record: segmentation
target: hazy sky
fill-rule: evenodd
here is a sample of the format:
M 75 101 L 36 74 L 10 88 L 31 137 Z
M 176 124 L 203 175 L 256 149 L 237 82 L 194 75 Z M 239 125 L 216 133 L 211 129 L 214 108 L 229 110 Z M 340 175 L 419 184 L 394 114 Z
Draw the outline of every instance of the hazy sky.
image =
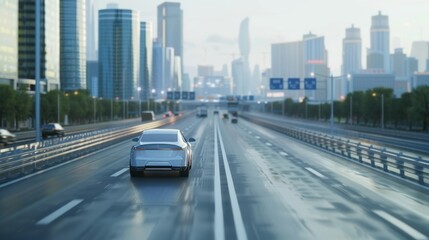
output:
M 411 42 L 417 40 L 429 40 L 429 0 L 287 0 L 185 0 L 180 1 L 184 14 L 184 61 L 186 67 L 194 67 L 199 64 L 209 64 L 219 68 L 226 63 L 230 66 L 231 59 L 238 56 L 238 32 L 240 21 L 246 17 L 250 18 L 251 53 L 250 58 L 251 64 L 260 64 L 263 69 L 270 66 L 270 59 L 271 43 L 294 41 L 301 40 L 303 34 L 310 32 L 320 36 L 325 36 L 325 41 L 329 56 L 329 65 L 333 70 L 335 74 L 340 74 L 342 54 L 342 41 L 345 36 L 345 29 L 353 24 L 361 30 L 363 45 L 363 64 L 365 64 L 366 50 L 369 47 L 371 16 L 378 14 L 379 9 L 384 14 L 389 16 L 389 20 L 391 36 L 391 51 L 397 47 L 402 47 L 407 55 L 411 50 Z M 152 21 L 156 30 L 156 11 L 158 5 L 165 1 L 151 0 L 94 0 L 96 8 L 105 8 L 106 4 L 111 2 L 118 3 L 120 8 L 139 10 L 142 21 Z

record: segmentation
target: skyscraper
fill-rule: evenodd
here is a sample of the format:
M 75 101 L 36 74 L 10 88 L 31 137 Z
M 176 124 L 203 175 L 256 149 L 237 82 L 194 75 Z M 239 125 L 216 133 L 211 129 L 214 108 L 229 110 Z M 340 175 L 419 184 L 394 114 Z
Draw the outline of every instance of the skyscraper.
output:
M 153 50 L 153 55 L 152 64 L 153 74 L 152 78 L 153 80 L 154 88 L 156 92 L 161 93 L 161 91 L 166 91 L 164 84 L 164 71 L 163 71 L 165 63 L 165 49 L 161 47 L 163 46 L 159 40 L 155 40 L 154 39 L 152 48 Z
M 271 45 L 271 64 L 272 68 L 270 72 L 272 77 L 280 77 L 284 79 L 293 78 L 304 78 L 304 71 L 303 48 L 303 41 L 294 41 L 296 42 L 277 43 Z M 291 98 L 297 100 L 302 94 L 301 90 L 295 91 L 297 90 L 285 90 L 285 98 Z
M 44 50 L 41 55 L 41 79 L 40 84 L 41 88 L 41 92 L 46 92 L 51 90 L 60 89 L 60 29 L 60 3 L 56 0 L 41 0 L 41 26 L 50 26 L 41 28 L 41 38 L 40 47 Z M 35 0 L 19 0 L 19 40 L 18 49 L 19 53 L 18 62 L 18 75 L 19 79 L 18 84 L 27 86 L 28 91 L 35 91 L 35 52 L 34 48 L 35 44 L 35 33 L 34 29 L 35 17 Z
M 95 21 L 94 4 L 94 0 L 86 0 L 86 52 L 87 60 L 89 61 L 93 61 L 98 59 L 98 56 L 96 46 L 96 40 Z
M 138 73 L 140 53 L 140 26 L 139 15 L 137 11 L 122 9 L 113 9 L 107 9 L 99 10 L 99 63 L 99 96 L 107 99 L 116 98 L 123 100 L 130 100 L 134 96 L 137 100 Z
M 65 91 L 72 91 L 82 89 L 86 89 L 87 85 L 86 81 L 86 21 L 85 0 L 61 0 L 60 3 L 60 70 L 61 90 Z
M 164 2 L 158 6 L 157 21 L 157 38 L 161 43 L 163 48 L 170 47 L 174 49 L 175 56 L 180 56 L 182 61 L 181 65 L 181 69 L 183 73 L 183 63 L 184 59 L 183 52 L 183 11 L 180 7 L 180 3 L 170 2 Z
M 330 100 L 331 90 L 330 83 L 325 76 L 329 75 L 327 50 L 326 52 L 324 37 L 315 35 L 311 33 L 303 35 L 303 49 L 304 71 L 304 77 L 309 77 L 312 73 L 316 73 L 317 85 L 317 89 L 305 91 L 305 97 L 314 100 L 323 101 Z M 334 98 L 338 98 L 340 94 L 339 87 L 340 84 L 336 84 L 334 90 Z
M 152 24 L 149 22 L 141 22 L 140 25 L 140 69 L 139 76 L 140 74 L 139 80 L 140 79 L 139 85 L 141 88 L 140 99 L 144 100 L 148 100 L 150 98 L 151 90 L 154 89 L 154 86 L 152 78 L 152 53 L 153 49 L 152 42 L 153 44 L 152 33 Z
M 240 60 L 236 61 L 234 65 L 237 67 L 240 66 L 240 67 L 235 69 L 235 71 L 242 70 L 241 74 L 236 72 L 234 80 L 235 85 L 236 89 L 236 93 L 241 95 L 245 95 L 249 94 L 252 90 L 251 89 L 252 84 L 249 60 L 250 48 L 249 20 L 249 18 L 246 18 L 241 21 L 239 30 L 239 34 L 238 38 L 239 40 Z
M 18 1 L 14 0 L 4 0 L 0 2 L 0 16 L 2 16 L 2 20 L 0 22 L 0 35 L 2 36 L 0 39 L 0 58 L 0 84 L 6 84 L 14 88 L 16 88 L 18 76 Z
M 360 71 L 362 68 L 362 41 L 361 39 L 360 28 L 355 28 L 353 24 L 351 27 L 346 29 L 346 35 L 343 41 L 343 56 L 342 71 L 342 75 L 346 75 Z
M 429 42 L 427 41 L 417 41 L 412 43 L 411 53 L 410 56 L 416 58 L 418 61 L 418 71 L 423 72 L 426 70 L 426 63 L 429 59 Z
M 383 15 L 379 11 L 378 15 L 372 16 L 371 32 L 370 36 L 371 42 L 369 54 L 381 54 L 383 63 L 382 64 L 384 72 L 389 73 L 390 71 L 390 37 L 389 20 L 387 15 Z

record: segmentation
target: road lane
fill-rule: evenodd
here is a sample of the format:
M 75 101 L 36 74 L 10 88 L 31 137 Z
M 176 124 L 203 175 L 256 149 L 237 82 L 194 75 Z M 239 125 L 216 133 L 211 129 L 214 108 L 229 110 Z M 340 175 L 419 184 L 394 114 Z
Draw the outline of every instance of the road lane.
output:
M 429 236 L 427 226 L 429 213 L 428 194 L 423 190 L 407 188 L 400 182 L 368 169 L 332 156 L 277 133 L 242 120 L 237 125 L 221 120 L 216 115 L 206 118 L 190 118 L 170 126 L 183 129 L 186 137 L 195 137 L 198 141 L 193 143 L 194 159 L 189 178 L 183 178 L 174 173 L 161 172 L 148 174 L 141 178 L 131 178 L 126 170 L 128 166 L 128 156 L 132 141 L 119 143 L 104 151 L 75 162 L 0 189 L 0 225 L 9 227 L 0 229 L 0 239 L 106 239 L 220 239 L 215 226 L 222 228 L 225 239 L 238 239 L 245 230 L 246 239 L 401 239 Z M 44 226 L 36 223 L 56 212 L 54 219 Z M 71 208 L 62 208 L 75 200 L 83 200 Z M 237 209 L 241 212 L 242 231 L 237 220 Z M 222 214 L 216 217 L 219 208 Z
M 257 146 L 264 146 L 264 142 L 269 141 L 275 143 L 271 148 L 274 152 L 287 152 L 288 156 L 282 155 L 283 159 L 278 165 L 271 159 L 275 159 L 275 155 L 264 154 L 270 157 L 269 166 L 261 166 L 261 170 L 266 168 L 267 176 L 271 176 L 275 179 L 294 174 L 296 179 L 290 178 L 284 182 L 298 186 L 300 190 L 309 189 L 303 193 L 298 193 L 301 198 L 318 198 L 329 201 L 331 205 L 338 209 L 337 214 L 341 212 L 342 205 L 345 210 L 354 208 L 361 212 L 362 216 L 357 215 L 357 219 L 363 219 L 367 222 L 373 222 L 367 230 L 370 235 L 388 238 L 389 232 L 381 230 L 392 225 L 383 226 L 383 221 L 372 216 L 373 210 L 380 208 L 410 225 L 416 230 L 428 235 L 427 222 L 429 224 L 428 189 L 414 184 L 406 184 L 401 180 L 387 176 L 366 166 L 361 166 L 354 163 L 311 148 L 281 134 L 260 127 L 241 120 L 240 128 L 245 132 L 250 129 L 261 137 Z M 308 167 L 316 170 L 327 178 L 318 181 L 323 185 L 316 189 L 312 189 L 310 182 L 302 176 L 300 169 Z M 393 225 L 393 230 L 401 234 L 405 234 L 398 228 Z M 314 194 L 322 191 L 323 188 L 330 192 L 320 194 Z M 254 140 L 253 135 L 248 134 L 247 139 Z M 374 226 L 379 226 L 380 231 L 375 231 Z M 283 168 L 290 163 L 293 164 L 287 169 Z M 298 208 L 308 204 L 299 204 Z M 334 195 L 338 195 L 334 199 L 330 200 Z M 327 215 L 327 219 L 334 220 Z M 338 226 L 345 225 L 340 222 Z M 313 174 L 314 178 L 319 178 Z M 397 236 L 393 238 L 403 238 Z

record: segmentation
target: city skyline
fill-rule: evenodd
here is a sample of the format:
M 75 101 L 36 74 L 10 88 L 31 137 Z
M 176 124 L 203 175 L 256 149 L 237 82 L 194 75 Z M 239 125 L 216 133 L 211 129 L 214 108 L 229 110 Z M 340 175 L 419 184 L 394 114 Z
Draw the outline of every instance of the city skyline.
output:
M 383 0 L 375 2 L 367 0 L 363 1 L 345 1 L 331 0 L 322 2 L 314 1 L 295 2 L 275 0 L 267 1 L 263 4 L 259 1 L 251 2 L 240 0 L 223 4 L 222 0 L 216 2 L 204 1 L 199 2 L 184 0 L 179 2 L 186 13 L 184 17 L 184 40 L 185 70 L 189 70 L 189 66 L 196 69 L 198 64 L 220 67 L 226 63 L 230 65 L 234 55 L 239 56 L 238 34 L 237 29 L 242 19 L 249 17 L 250 34 L 252 45 L 250 60 L 251 66 L 258 64 L 264 69 L 270 66 L 270 47 L 272 43 L 290 42 L 299 40 L 306 33 L 310 31 L 319 36 L 324 36 L 326 40 L 326 47 L 329 53 L 329 59 L 330 67 L 336 75 L 341 73 L 342 51 L 341 47 L 345 29 L 352 25 L 361 29 L 363 56 L 366 56 L 366 49 L 370 47 L 370 35 L 371 17 L 381 12 L 389 17 L 389 21 L 391 36 L 389 53 L 393 53 L 394 49 L 399 47 L 403 48 L 406 54 L 410 54 L 412 41 L 429 40 L 429 32 L 424 24 L 429 21 L 429 17 L 425 10 L 429 8 L 429 1 L 419 0 Z M 130 0 L 117 1 L 120 8 L 131 8 L 140 11 L 142 20 L 156 23 L 157 6 L 164 1 L 144 2 L 138 2 Z M 95 8 L 105 8 L 106 4 L 114 1 L 110 0 L 95 0 Z M 363 57 L 362 66 L 366 66 L 366 59 Z M 335 10 L 329 10 L 328 6 L 335 6 Z M 228 10 L 223 9 L 228 4 Z

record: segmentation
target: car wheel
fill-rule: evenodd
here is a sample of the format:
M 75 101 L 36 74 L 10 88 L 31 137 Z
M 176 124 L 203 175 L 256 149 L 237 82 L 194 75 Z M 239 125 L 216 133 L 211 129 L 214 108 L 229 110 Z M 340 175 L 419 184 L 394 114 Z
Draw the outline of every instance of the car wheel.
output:
M 134 170 L 130 169 L 130 176 L 133 177 L 137 177 L 138 175 L 138 173 Z
M 189 167 L 187 168 L 183 171 L 180 172 L 180 176 L 183 177 L 188 177 L 189 175 L 190 168 Z

